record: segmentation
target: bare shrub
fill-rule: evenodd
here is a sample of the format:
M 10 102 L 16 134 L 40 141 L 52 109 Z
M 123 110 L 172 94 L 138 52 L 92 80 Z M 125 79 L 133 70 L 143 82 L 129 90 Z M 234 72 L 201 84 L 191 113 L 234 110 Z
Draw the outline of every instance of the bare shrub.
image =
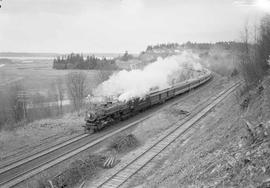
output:
M 54 117 L 60 114 L 63 114 L 64 111 L 70 111 L 69 107 L 65 108 L 63 106 L 64 93 L 65 91 L 64 80 L 59 78 L 56 82 L 52 83 L 50 88 L 47 94 L 49 96 L 43 95 L 38 92 L 34 94 L 29 94 L 26 90 L 21 82 L 18 82 L 7 85 L 0 89 L 0 129 L 6 129 L 8 130 L 25 125 L 25 124 L 35 120 L 40 119 L 51 117 Z M 58 106 L 49 102 L 55 102 L 58 101 Z
M 7 92 L 5 92 L 1 90 L 0 91 L 0 131 L 10 119 L 10 111 L 9 107 L 7 99 L 6 101 L 7 96 Z
M 64 83 L 63 79 L 59 78 L 56 80 L 56 89 L 58 96 L 59 106 L 60 110 L 60 114 L 63 114 L 63 108 L 64 92 Z
M 231 77 L 234 77 L 238 75 L 239 73 L 239 72 L 235 67 L 231 73 Z
M 18 83 L 6 86 L 5 88 L 6 89 L 1 91 L 0 99 L 0 104 L 1 108 L 0 110 L 1 114 L 0 119 L 1 126 L 5 125 L 5 128 L 10 128 L 6 125 L 13 124 L 14 124 L 27 119 L 27 108 L 28 98 L 26 94 L 25 90 L 21 83 L 18 82 Z
M 56 114 L 51 106 L 48 105 L 48 98 L 43 95 L 42 95 L 39 93 L 35 93 L 35 94 L 31 96 L 31 108 L 28 109 L 28 119 L 29 121 L 33 121 L 39 119 L 51 117 L 55 115 Z M 51 94 L 48 95 L 52 95 L 52 92 Z
M 130 135 L 121 135 L 115 138 L 111 144 L 110 144 L 108 148 L 111 149 L 115 150 L 119 153 L 121 153 L 126 152 L 132 149 L 133 149 L 139 145 L 139 141 L 137 139 L 133 134 L 128 134 Z
M 13 129 L 17 127 L 17 126 L 21 126 L 25 124 L 27 122 L 28 118 L 28 113 L 27 106 L 29 102 L 29 97 L 24 88 L 22 84 L 23 83 L 18 82 L 17 83 L 5 86 L 4 90 L 0 90 L 0 129 Z
M 72 102 L 74 109 L 78 112 L 83 107 L 86 90 L 86 74 L 82 72 L 70 72 L 66 77 L 66 83 L 68 91 L 69 96 Z
M 241 111 L 242 109 L 243 111 L 248 109 L 250 103 L 251 97 L 251 96 L 250 92 L 253 87 L 252 85 L 242 84 L 244 85 L 242 85 L 238 88 L 234 94 L 234 95 L 236 99 L 236 101 L 240 107 Z
M 246 84 L 249 85 L 254 85 L 258 83 L 262 78 L 263 75 L 262 72 L 261 68 L 259 64 L 255 62 L 250 59 L 246 58 L 248 59 L 241 61 L 239 67 Z
M 81 177 L 79 169 L 76 167 L 72 167 L 66 170 L 62 173 L 60 174 L 62 175 L 58 176 L 57 180 L 55 180 L 55 184 L 57 188 L 68 187 L 72 187 L 81 180 L 82 177 Z M 78 162 L 76 161 L 74 162 L 73 163 L 73 164 Z
M 27 98 L 25 90 L 22 85 L 21 83 L 16 83 L 15 85 L 11 85 L 9 89 L 8 90 L 8 98 L 10 110 L 11 110 L 12 118 L 15 122 L 18 122 L 24 119 L 26 119 L 27 115 Z
M 58 114 L 63 114 L 63 108 L 64 92 L 65 92 L 64 87 L 64 82 L 62 78 L 58 78 L 55 80 L 56 81 L 51 83 L 51 88 L 48 93 L 48 95 L 49 99 L 54 100 L 52 101 L 56 102 L 57 114 L 60 115 Z
M 37 188 L 51 188 L 50 183 L 47 181 L 43 179 L 37 181 L 37 186 L 36 184 Z
M 269 41 L 270 33 L 270 16 L 263 18 L 261 24 L 260 29 L 258 34 L 258 30 L 256 25 L 254 28 L 254 32 L 252 37 L 251 34 L 250 29 L 247 24 L 244 28 L 244 33 L 243 31 L 242 39 L 243 43 L 240 58 L 241 60 L 239 65 L 240 71 L 247 85 L 257 85 L 260 81 L 261 83 L 262 79 L 266 72 L 269 66 L 268 65 L 269 53 L 270 47 L 269 45 L 265 43 L 265 41 Z
M 261 65 L 262 68 L 263 66 L 263 69 L 268 69 L 269 67 L 269 61 L 270 41 L 270 15 L 268 14 L 266 14 L 262 19 L 259 28 L 259 35 L 256 36 L 256 41 L 258 45 L 256 46 L 257 56 L 258 57 L 257 60 Z
M 101 166 L 104 160 L 102 156 L 96 155 L 89 155 L 87 159 L 85 160 L 77 160 L 71 163 L 68 168 L 61 173 L 57 176 L 52 179 L 53 184 L 56 188 L 69 187 L 73 187 L 79 183 L 83 180 L 88 179 L 93 176 L 96 172 L 98 166 Z
M 254 57 L 250 56 L 249 52 L 243 52 L 247 54 L 242 54 L 242 59 L 239 64 L 239 68 L 242 76 L 247 86 L 248 85 L 252 85 L 250 86 L 257 84 L 262 78 L 262 72 L 261 68 L 258 63 L 254 62 Z

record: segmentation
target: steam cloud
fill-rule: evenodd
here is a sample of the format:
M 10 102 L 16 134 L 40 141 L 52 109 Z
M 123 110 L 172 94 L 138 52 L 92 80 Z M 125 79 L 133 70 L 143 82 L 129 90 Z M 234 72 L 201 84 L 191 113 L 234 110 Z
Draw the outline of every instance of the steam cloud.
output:
M 184 51 L 179 55 L 171 56 L 164 59 L 160 58 L 156 61 L 148 65 L 141 70 L 138 69 L 129 71 L 123 70 L 117 73 L 113 74 L 110 78 L 99 85 L 93 92 L 94 96 L 99 97 L 106 98 L 110 98 L 114 97 L 120 101 L 126 101 L 136 97 L 142 98 L 147 94 L 152 91 L 164 89 L 170 87 L 171 85 L 184 80 L 193 78 L 203 73 L 204 70 L 200 63 L 200 58 L 196 55 L 190 52 Z

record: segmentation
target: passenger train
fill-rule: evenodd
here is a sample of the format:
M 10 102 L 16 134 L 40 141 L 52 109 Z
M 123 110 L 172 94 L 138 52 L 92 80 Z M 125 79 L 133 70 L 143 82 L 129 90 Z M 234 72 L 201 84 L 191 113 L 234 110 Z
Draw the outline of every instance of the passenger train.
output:
M 137 98 L 124 102 L 116 101 L 118 102 L 108 102 L 103 104 L 97 105 L 92 109 L 87 110 L 85 118 L 86 125 L 85 123 L 84 127 L 86 132 L 94 132 L 99 131 L 105 127 L 109 126 L 116 123 L 116 122 L 124 120 L 155 105 L 163 103 L 168 100 L 178 95 L 182 94 L 207 82 L 212 78 L 212 74 L 208 71 L 206 74 L 202 75 L 195 79 L 188 80 L 174 85 L 169 88 L 162 90 L 150 93 L 143 98 Z

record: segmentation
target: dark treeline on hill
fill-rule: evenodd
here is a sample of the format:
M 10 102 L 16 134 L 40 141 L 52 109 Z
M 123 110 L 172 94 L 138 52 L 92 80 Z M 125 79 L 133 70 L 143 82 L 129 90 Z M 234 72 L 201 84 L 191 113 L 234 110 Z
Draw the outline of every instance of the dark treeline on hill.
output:
M 177 43 L 166 43 L 168 44 L 164 43 L 163 44 L 151 45 L 147 46 L 147 47 L 146 51 L 150 51 L 154 49 L 173 49 L 179 46 L 179 44 Z
M 190 49 L 203 49 L 208 50 L 214 47 L 216 48 L 220 48 L 228 50 L 231 49 L 239 49 L 243 48 L 244 44 L 242 42 L 228 41 L 223 42 L 209 43 L 200 43 L 192 42 L 188 41 L 188 42 L 181 45 L 180 46 L 180 47 Z
M 154 50 L 165 49 L 177 49 L 175 48 L 182 49 L 199 49 L 204 50 L 202 49 L 208 50 L 214 47 L 218 48 L 219 47 L 223 49 L 228 49 L 226 50 L 233 49 L 240 49 L 242 48 L 244 44 L 241 42 L 230 41 L 226 42 L 207 43 L 202 43 L 192 42 L 188 41 L 188 42 L 182 44 L 174 43 L 166 43 L 154 45 L 151 45 L 147 46 L 146 51 L 146 52 L 150 52 Z
M 72 54 L 61 56 L 59 56 L 53 60 L 53 68 L 56 69 L 82 69 L 89 70 L 93 69 L 104 70 L 113 70 L 118 69 L 117 64 L 116 66 L 115 60 L 111 59 L 101 58 L 96 57 L 92 55 L 93 56 L 88 56 L 84 57 L 82 54 L 78 54 L 70 53 Z

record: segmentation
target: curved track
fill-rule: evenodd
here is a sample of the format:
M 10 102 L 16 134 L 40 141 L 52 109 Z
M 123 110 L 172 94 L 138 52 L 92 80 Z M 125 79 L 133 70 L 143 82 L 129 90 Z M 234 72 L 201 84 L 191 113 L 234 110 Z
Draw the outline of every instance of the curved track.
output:
M 153 158 L 159 154 L 176 139 L 188 130 L 197 122 L 203 117 L 212 109 L 230 94 L 242 83 L 238 82 L 229 88 L 225 90 L 212 99 L 205 102 L 189 116 L 182 121 L 178 122 L 174 124 L 167 130 L 157 139 L 150 142 L 144 145 L 138 153 L 137 151 L 133 158 L 126 161 L 121 165 L 117 165 L 114 169 L 106 174 L 96 182 L 93 183 L 91 187 L 102 187 L 106 188 L 106 187 L 110 188 L 119 187 L 122 185 L 141 169 L 150 162 Z
M 30 156 L 23 158 L 3 166 L 0 169 L 0 187 L 11 187 L 27 179 L 32 176 L 41 172 L 81 152 L 100 143 L 110 137 L 131 127 L 149 118 L 154 114 L 162 110 L 168 106 L 173 105 L 179 103 L 183 100 L 187 100 L 184 98 L 180 99 L 177 97 L 171 101 L 168 101 L 168 105 L 164 104 L 161 108 L 155 108 L 148 110 L 145 116 L 140 117 L 140 119 L 133 122 L 127 121 L 128 125 L 115 126 L 115 127 L 100 133 L 91 135 L 84 134 L 66 141 L 66 142 L 56 145 L 49 149 L 40 152 Z M 204 88 L 199 88 L 188 96 L 193 96 L 199 92 Z

